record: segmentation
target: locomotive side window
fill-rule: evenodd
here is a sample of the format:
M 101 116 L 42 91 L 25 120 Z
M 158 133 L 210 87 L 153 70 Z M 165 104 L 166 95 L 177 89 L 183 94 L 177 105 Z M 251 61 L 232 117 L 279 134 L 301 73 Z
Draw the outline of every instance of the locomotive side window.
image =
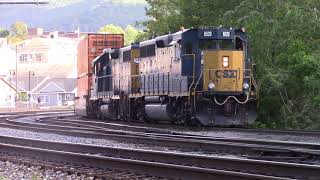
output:
M 147 48 L 147 54 L 148 58 L 150 56 L 155 56 L 155 45 L 154 44 L 152 45 L 148 45 Z
M 187 42 L 185 45 L 185 54 L 192 54 L 193 50 L 193 47 L 191 42 Z
M 145 47 L 140 47 L 140 57 L 143 57 L 141 58 L 146 57 L 155 56 L 155 44 L 151 44 L 153 45 L 143 46 Z
M 181 48 L 180 44 L 175 44 L 175 55 L 174 53 L 175 57 L 174 60 L 180 60 L 181 58 L 181 54 L 180 50 L 181 52 Z
M 236 37 L 236 39 L 235 43 L 236 41 L 235 45 L 235 49 L 239 50 L 243 50 L 243 44 L 242 40 L 238 37 Z
M 124 51 L 123 54 L 123 62 L 127 62 L 131 60 L 131 50 L 127 50 L 129 51 Z

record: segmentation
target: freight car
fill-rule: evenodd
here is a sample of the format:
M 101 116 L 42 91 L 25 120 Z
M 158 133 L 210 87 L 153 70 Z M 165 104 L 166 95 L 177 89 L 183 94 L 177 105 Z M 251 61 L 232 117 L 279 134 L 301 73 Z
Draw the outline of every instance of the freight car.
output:
M 83 116 L 88 116 L 92 115 L 90 110 L 88 110 L 89 105 L 89 98 L 91 97 L 90 92 L 90 87 L 92 87 L 92 63 L 95 58 L 101 54 L 102 54 L 104 49 L 109 48 L 120 48 L 124 46 L 124 39 L 123 34 L 111 34 L 93 33 L 89 33 L 82 36 L 79 42 L 78 48 L 77 67 L 78 72 L 77 85 L 77 97 L 75 98 L 76 114 Z
M 122 48 L 106 50 L 103 54 L 95 59 L 92 64 L 94 80 L 92 86 L 88 110 L 99 118 L 103 118 L 133 121 L 165 121 L 173 123 L 197 123 L 207 126 L 244 126 L 253 122 L 256 117 L 256 108 L 258 97 L 258 89 L 255 77 L 255 65 L 249 57 L 248 48 L 248 40 L 244 29 L 222 28 L 201 28 L 185 30 L 158 37 Z

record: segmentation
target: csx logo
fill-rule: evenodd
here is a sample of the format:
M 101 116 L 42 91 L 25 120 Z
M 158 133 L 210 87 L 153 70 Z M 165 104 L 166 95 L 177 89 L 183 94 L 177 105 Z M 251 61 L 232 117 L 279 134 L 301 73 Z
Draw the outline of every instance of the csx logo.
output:
M 221 77 L 226 78 L 236 78 L 237 76 L 237 70 L 217 70 L 215 73 L 216 77 L 221 78 Z

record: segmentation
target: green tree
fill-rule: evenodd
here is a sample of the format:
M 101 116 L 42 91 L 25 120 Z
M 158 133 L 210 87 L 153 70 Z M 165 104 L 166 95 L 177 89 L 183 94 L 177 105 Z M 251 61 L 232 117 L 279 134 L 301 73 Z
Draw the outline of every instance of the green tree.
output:
M 256 1 L 248 0 L 233 0 L 226 2 L 215 0 L 208 1 L 196 0 L 192 1 L 184 0 L 165 0 L 161 1 L 155 0 L 147 0 L 149 7 L 146 11 L 151 20 L 140 23 L 146 27 L 146 33 L 138 36 L 141 40 L 156 35 L 161 35 L 171 31 L 177 31 L 182 25 L 186 28 L 209 26 L 215 26 L 236 27 L 245 26 L 247 30 L 250 41 L 250 52 L 256 63 L 258 68 L 258 78 L 260 89 L 259 123 L 267 127 L 278 128 L 320 129 L 320 25 L 320 1 L 316 0 L 297 1 L 281 0 L 260 0 Z
M 11 27 L 10 38 L 9 37 L 10 42 L 14 44 L 14 43 L 18 43 L 26 39 L 28 34 L 27 24 L 26 24 L 23 22 L 18 22 L 14 23 Z
M 269 127 L 282 128 L 299 128 L 303 129 L 310 128 L 320 128 L 319 115 L 320 110 L 315 97 L 320 94 L 319 70 L 320 66 L 318 53 L 319 51 L 319 31 L 320 27 L 319 20 L 320 15 L 318 10 L 314 8 L 312 1 L 306 1 L 309 3 L 303 4 L 291 1 L 269 0 L 251 1 L 247 0 L 238 5 L 236 9 L 225 13 L 224 20 L 232 25 L 245 25 L 251 40 L 251 51 L 258 66 L 258 76 L 261 87 L 260 116 L 260 120 Z
M 103 32 L 113 34 L 125 34 L 125 32 L 120 26 L 112 25 L 114 24 L 110 24 L 106 25 L 100 28 L 99 31 L 99 32 Z
M 128 25 L 125 31 L 125 45 L 129 45 L 134 42 L 135 42 L 136 39 L 139 33 L 139 31 L 133 27 L 129 25 Z
M 103 32 L 115 34 L 124 34 L 124 41 L 125 45 L 129 45 L 134 42 L 139 33 L 139 31 L 133 27 L 129 25 L 127 27 L 124 31 L 122 28 L 122 27 L 111 24 L 109 24 L 104 26 L 99 29 L 99 32 Z
M 219 0 L 209 0 L 211 1 L 195 0 L 192 1 L 188 0 L 146 0 L 149 4 L 149 8 L 146 9 L 146 15 L 150 17 L 150 19 L 144 22 L 139 23 L 145 26 L 147 30 L 146 36 L 152 36 L 161 35 L 165 34 L 169 32 L 174 32 L 178 31 L 182 27 L 186 28 L 223 25 L 225 24 L 221 21 L 223 16 L 224 12 L 232 9 L 236 7 L 242 0 L 229 0 L 227 3 L 223 1 Z
M 9 36 L 10 34 L 10 32 L 8 30 L 0 28 L 0 38 L 4 38 Z

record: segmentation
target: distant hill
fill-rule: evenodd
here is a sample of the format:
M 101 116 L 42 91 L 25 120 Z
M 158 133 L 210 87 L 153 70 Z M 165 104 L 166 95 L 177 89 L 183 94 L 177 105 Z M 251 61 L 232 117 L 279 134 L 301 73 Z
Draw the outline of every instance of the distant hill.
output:
M 106 24 L 116 24 L 125 27 L 129 24 L 134 25 L 136 21 L 140 21 L 146 19 L 145 12 L 146 2 L 143 0 L 51 0 L 49 5 L 33 6 L 35 5 L 0 5 L 0 27 L 9 28 L 15 21 L 22 21 L 27 23 L 31 27 L 43 27 L 47 30 L 75 31 L 79 25 L 81 31 L 97 31 L 102 26 Z

